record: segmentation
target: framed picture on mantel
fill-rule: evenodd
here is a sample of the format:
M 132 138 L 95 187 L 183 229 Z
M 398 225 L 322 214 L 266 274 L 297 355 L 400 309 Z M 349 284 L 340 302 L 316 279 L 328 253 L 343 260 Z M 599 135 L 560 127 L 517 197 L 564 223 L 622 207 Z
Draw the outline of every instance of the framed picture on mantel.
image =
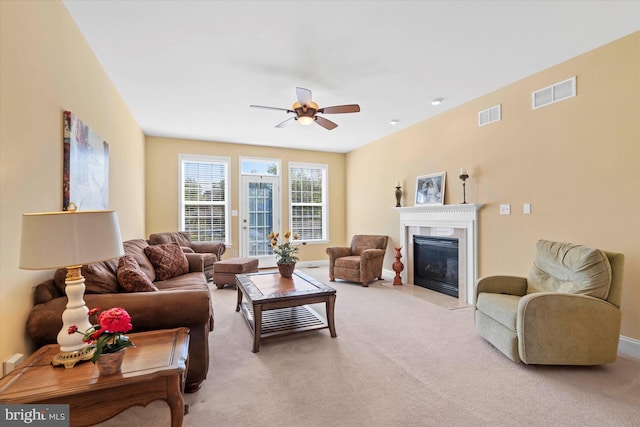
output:
M 442 205 L 444 201 L 445 185 L 446 172 L 420 176 L 417 177 L 416 192 L 415 205 L 437 204 Z

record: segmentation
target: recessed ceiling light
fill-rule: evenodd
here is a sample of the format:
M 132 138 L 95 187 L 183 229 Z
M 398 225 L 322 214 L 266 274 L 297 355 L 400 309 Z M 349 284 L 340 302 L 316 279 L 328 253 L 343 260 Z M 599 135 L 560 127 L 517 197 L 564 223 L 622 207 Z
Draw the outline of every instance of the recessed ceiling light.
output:
M 391 120 L 389 122 L 390 125 L 395 125 L 399 123 L 399 120 L 395 119 Z
M 435 106 L 439 105 L 440 104 L 444 101 L 444 98 L 434 98 L 431 102 L 432 105 Z

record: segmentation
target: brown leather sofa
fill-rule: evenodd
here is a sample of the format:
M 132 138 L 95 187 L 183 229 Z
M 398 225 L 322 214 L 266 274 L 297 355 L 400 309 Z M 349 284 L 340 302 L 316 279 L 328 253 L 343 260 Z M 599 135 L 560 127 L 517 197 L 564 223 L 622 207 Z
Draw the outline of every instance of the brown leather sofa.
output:
M 204 261 L 204 272 L 207 280 L 211 280 L 213 276 L 213 267 L 214 263 L 221 260 L 226 248 L 224 242 L 192 242 L 189 232 L 183 231 L 171 231 L 151 234 L 148 239 L 148 243 L 154 245 L 174 242 L 179 244 L 183 249 L 185 253 L 198 253 L 205 254 Z
M 124 241 L 125 255 L 131 255 L 138 263 L 142 271 L 156 287 L 158 291 L 144 292 L 127 292 L 118 281 L 118 258 L 81 267 L 86 287 L 84 299 L 88 308 L 108 309 L 114 307 L 122 307 L 131 315 L 134 332 L 183 327 L 190 329 L 189 357 L 185 391 L 190 392 L 197 391 L 207 375 L 209 364 L 209 353 L 208 336 L 214 325 L 213 312 L 207 280 L 203 273 L 203 254 L 185 253 L 188 263 L 188 272 L 165 280 L 156 280 L 154 266 L 145 253 L 145 248 L 149 246 L 144 239 Z M 67 269 L 58 269 L 54 278 L 37 285 L 35 292 L 35 304 L 30 313 L 27 323 L 27 331 L 36 346 L 57 343 L 57 335 L 62 327 L 62 317 L 67 301 L 64 291 L 64 281 Z

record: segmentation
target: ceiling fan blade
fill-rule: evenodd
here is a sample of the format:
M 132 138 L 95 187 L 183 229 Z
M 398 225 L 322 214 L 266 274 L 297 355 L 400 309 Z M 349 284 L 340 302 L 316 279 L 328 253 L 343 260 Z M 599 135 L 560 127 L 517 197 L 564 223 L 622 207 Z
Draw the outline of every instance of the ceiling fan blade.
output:
M 295 122 L 296 117 L 292 117 L 280 123 L 275 126 L 277 128 L 282 128 L 287 126 Z
M 275 110 L 284 111 L 292 113 L 295 111 L 289 109 L 283 108 L 266 106 L 256 105 L 250 105 L 251 108 L 259 108 Z
M 298 101 L 300 104 L 308 106 L 311 105 L 312 99 L 312 95 L 310 90 L 303 88 L 297 87 L 296 89 L 296 93 Z
M 318 113 L 332 114 L 349 113 L 353 113 L 360 112 L 360 108 L 358 104 L 348 104 L 350 105 L 345 105 L 326 107 L 319 109 Z
M 331 121 L 319 116 L 315 116 L 315 122 L 319 125 L 323 127 L 328 130 L 332 130 L 338 126 L 337 124 Z

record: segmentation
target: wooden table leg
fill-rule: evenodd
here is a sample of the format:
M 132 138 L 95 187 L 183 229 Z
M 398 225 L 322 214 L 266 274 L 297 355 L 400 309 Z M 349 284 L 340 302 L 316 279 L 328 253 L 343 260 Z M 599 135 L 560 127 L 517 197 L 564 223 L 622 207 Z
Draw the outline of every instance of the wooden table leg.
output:
M 243 296 L 241 291 L 240 286 L 236 286 L 237 288 L 237 301 L 236 312 L 239 312 Z
M 259 348 L 261 336 L 262 320 L 262 306 L 258 304 L 253 304 L 254 324 L 254 333 L 253 352 L 255 353 L 259 352 Z
M 167 396 L 166 400 L 170 408 L 171 414 L 171 427 L 182 427 L 185 410 L 184 399 L 181 387 L 181 381 L 180 376 L 173 376 L 168 378 L 167 379 Z
M 334 319 L 334 313 L 335 299 L 336 299 L 335 295 L 331 295 L 328 299 L 326 303 L 326 310 L 327 320 L 330 331 L 331 337 L 335 337 L 337 336 L 335 328 Z

